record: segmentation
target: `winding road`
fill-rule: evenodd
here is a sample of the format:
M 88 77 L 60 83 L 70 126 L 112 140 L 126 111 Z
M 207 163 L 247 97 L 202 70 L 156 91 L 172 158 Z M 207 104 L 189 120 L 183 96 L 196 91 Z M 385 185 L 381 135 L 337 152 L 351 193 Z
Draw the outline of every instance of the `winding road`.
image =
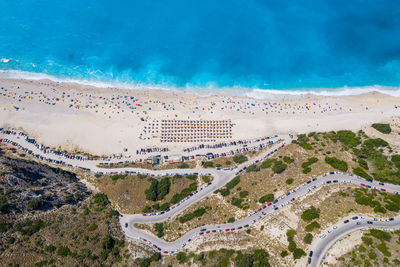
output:
M 346 183 L 379 190 L 399 195 L 400 186 L 370 181 L 352 174 L 333 172 L 312 179 L 294 189 L 286 194 L 250 213 L 246 217 L 232 223 L 216 225 L 209 225 L 191 230 L 178 239 L 172 242 L 167 242 L 155 236 L 151 233 L 134 227 L 134 223 L 150 224 L 164 221 L 177 215 L 193 204 L 220 188 L 251 165 L 259 162 L 272 154 L 291 141 L 291 135 L 275 137 L 274 143 L 257 156 L 235 167 L 223 170 L 211 169 L 185 169 L 151 170 L 139 168 L 105 168 L 97 167 L 102 160 L 87 160 L 71 159 L 64 156 L 46 152 L 29 142 L 22 136 L 0 134 L 1 138 L 14 146 L 25 151 L 32 151 L 28 154 L 39 156 L 41 160 L 49 161 L 53 163 L 62 162 L 62 165 L 66 165 L 105 174 L 128 173 L 145 174 L 151 176 L 164 176 L 178 174 L 184 175 L 193 174 L 213 176 L 213 181 L 197 189 L 194 193 L 168 209 L 167 211 L 154 214 L 132 214 L 122 214 L 120 218 L 121 227 L 127 236 L 138 239 L 164 254 L 173 254 L 185 247 L 191 241 L 204 235 L 244 230 L 259 220 L 267 216 L 272 216 L 275 211 L 291 204 L 301 197 L 322 186 L 339 183 Z M 400 217 L 379 221 L 377 218 L 359 218 L 339 225 L 323 238 L 319 238 L 312 243 L 313 256 L 308 258 L 312 266 L 318 266 L 326 252 L 338 239 L 351 232 L 364 228 L 379 228 L 392 229 L 400 227 Z M 367 221 L 374 222 L 371 224 Z

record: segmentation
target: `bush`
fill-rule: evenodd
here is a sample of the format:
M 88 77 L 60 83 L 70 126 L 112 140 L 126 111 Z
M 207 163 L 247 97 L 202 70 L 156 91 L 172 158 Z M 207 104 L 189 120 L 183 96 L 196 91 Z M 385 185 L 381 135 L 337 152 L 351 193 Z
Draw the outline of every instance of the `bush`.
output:
M 182 223 L 184 223 L 193 219 L 193 218 L 200 217 L 207 212 L 205 208 L 199 208 L 194 211 L 194 212 L 186 214 L 178 219 Z
M 312 223 L 308 224 L 305 228 L 306 232 L 311 232 L 315 229 L 320 228 L 320 226 L 318 222 L 314 221 Z
M 371 179 L 373 178 L 365 172 L 361 167 L 357 167 L 353 169 L 353 173 L 361 177 Z
M 294 162 L 294 159 L 291 158 L 287 156 L 284 156 L 283 159 L 283 161 L 289 164 L 290 164 Z
M 243 155 L 236 155 L 233 157 L 233 161 L 238 164 L 240 164 L 245 162 L 249 159 L 245 156 Z
M 246 171 L 247 173 L 252 172 L 256 172 L 260 171 L 260 167 L 254 164 L 246 168 Z
M 193 181 L 197 180 L 198 176 L 195 174 L 189 174 L 191 175 L 186 175 L 185 178 L 186 178 Z
M 182 163 L 178 165 L 177 168 L 182 169 L 190 168 L 188 167 L 190 166 L 186 163 Z
M 378 131 L 384 134 L 388 134 L 391 133 L 391 128 L 389 124 L 375 123 L 371 125 L 373 126 L 372 127 Z
M 288 184 L 289 185 L 293 183 L 294 180 L 291 178 L 290 178 L 285 181 L 287 185 Z
M 337 132 L 336 136 L 343 145 L 350 147 L 354 147 L 360 144 L 361 142 L 360 138 L 356 136 L 356 134 L 351 131 L 343 130 Z
M 157 200 L 157 195 L 158 181 L 154 179 L 153 179 L 149 188 L 145 190 L 146 199 L 148 200 L 155 201 Z
M 291 230 L 287 230 L 286 235 L 288 238 L 291 237 L 293 238 L 296 234 L 296 230 L 290 229 Z
M 213 167 L 214 167 L 214 163 L 210 161 L 206 161 L 208 162 L 204 162 L 203 165 L 204 168 Z
M 241 207 L 241 204 L 243 201 L 244 200 L 239 198 L 233 197 L 231 201 L 231 204 L 238 207 Z
M 243 191 L 239 193 L 240 198 L 243 198 L 249 195 L 249 192 L 247 191 Z
M 202 176 L 202 178 L 203 182 L 208 183 L 211 181 L 210 177 L 208 176 Z
M 385 241 L 390 241 L 391 239 L 391 234 L 377 229 L 371 229 L 369 234 L 382 241 L 382 242 Z
M 188 258 L 185 252 L 179 252 L 176 257 L 177 261 L 178 259 L 179 264 L 184 264 L 188 259 Z
M 262 162 L 261 167 L 263 169 L 270 168 L 275 161 L 274 159 L 266 159 L 266 160 Z
M 102 193 L 96 193 L 93 197 L 94 202 L 99 208 L 103 209 L 108 205 L 109 201 L 106 195 Z
M 235 218 L 234 217 L 230 217 L 227 222 L 230 223 L 231 223 L 235 222 Z
M 277 174 L 281 173 L 286 170 L 287 166 L 286 164 L 285 164 L 281 161 L 275 161 L 275 163 L 273 167 L 272 166 L 272 171 Z
M 305 174 L 309 174 L 307 173 L 311 172 L 312 169 L 309 167 L 305 167 L 307 168 L 303 168 L 302 172 Z
M 288 254 L 289 253 L 285 250 L 281 252 L 280 255 L 282 258 L 286 257 Z
M 325 162 L 328 164 L 332 167 L 343 172 L 346 172 L 348 170 L 348 166 L 346 162 L 338 159 L 334 157 L 325 157 Z
M 306 254 L 302 249 L 298 248 L 296 248 L 293 252 L 293 256 L 295 260 L 298 259 L 299 259 L 304 256 L 306 256 Z
M 310 207 L 310 208 L 306 210 L 302 213 L 301 218 L 306 222 L 310 222 L 314 219 L 315 219 L 319 218 L 320 210 L 321 209 L 317 209 L 313 206 Z
M 118 180 L 120 179 L 122 180 L 124 179 L 129 175 L 125 174 L 115 174 L 117 175 L 112 175 L 111 178 L 114 183 Z
M 157 235 L 160 239 L 163 235 L 164 237 L 164 227 L 162 223 L 156 223 L 154 227 L 154 228 L 157 233 Z
M 304 149 L 309 150 L 313 149 L 312 145 L 307 142 L 309 142 L 309 138 L 304 134 L 300 134 L 297 136 L 297 140 L 293 140 L 292 143 L 298 144 L 300 146 Z
M 170 187 L 170 181 L 169 177 L 164 177 L 166 178 L 161 179 L 159 183 L 158 182 L 157 193 L 157 200 L 161 200 L 169 193 Z
M 359 159 L 358 162 L 361 167 L 366 170 L 368 170 L 369 169 L 368 164 L 365 160 L 361 159 Z
M 69 248 L 65 246 L 62 246 L 58 247 L 57 251 L 57 255 L 63 257 L 64 257 L 68 256 L 71 252 Z
M 93 223 L 89 225 L 88 230 L 89 231 L 93 231 L 97 229 L 98 228 L 97 224 Z
M 236 177 L 231 180 L 231 181 L 227 183 L 225 187 L 229 190 L 233 189 L 238 183 L 239 185 L 240 179 L 239 175 L 238 177 L 237 175 Z
M 188 196 L 197 189 L 197 183 L 193 183 L 188 186 L 190 187 L 185 188 L 179 193 L 174 194 L 170 202 L 173 204 L 175 204 L 179 202 L 183 199 Z
M 311 244 L 313 239 L 313 235 L 311 233 L 307 233 L 305 237 L 304 238 L 304 242 L 307 244 Z
M 265 195 L 260 198 L 259 201 L 259 202 L 265 204 L 263 203 L 270 202 L 274 201 L 274 194 L 270 193 L 270 194 Z

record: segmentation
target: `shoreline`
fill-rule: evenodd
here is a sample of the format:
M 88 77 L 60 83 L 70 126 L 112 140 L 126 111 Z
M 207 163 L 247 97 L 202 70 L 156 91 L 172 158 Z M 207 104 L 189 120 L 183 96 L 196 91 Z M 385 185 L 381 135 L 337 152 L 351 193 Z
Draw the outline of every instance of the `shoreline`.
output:
M 244 87 L 235 86 L 233 87 L 215 87 L 211 86 L 207 87 L 193 86 L 179 87 L 168 85 L 154 85 L 141 83 L 110 81 L 92 81 L 84 79 L 63 78 L 43 73 L 39 73 L 15 70 L 0 70 L 0 80 L 35 80 L 33 81 L 47 80 L 58 83 L 68 83 L 99 88 L 110 89 L 142 90 L 170 92 L 194 94 L 200 97 L 225 96 L 232 96 L 245 97 L 257 99 L 268 99 L 272 100 L 285 99 L 293 99 L 320 96 L 325 96 L 329 97 L 342 96 L 361 95 L 376 92 L 396 97 L 400 97 L 400 86 L 369 85 L 361 86 L 324 87 L 312 87 L 284 88 L 278 89 L 270 88 Z
M 149 89 L 135 90 L 120 88 L 102 88 L 75 83 L 56 82 L 48 80 L 0 79 L 0 127 L 20 129 L 47 146 L 69 151 L 78 151 L 95 155 L 104 155 L 121 154 L 125 149 L 130 153 L 142 148 L 165 147 L 178 154 L 185 148 L 199 145 L 199 142 L 162 142 L 160 138 L 151 133 L 150 124 L 163 120 L 184 120 L 188 121 L 227 120 L 232 121 L 232 137 L 204 143 L 212 144 L 237 140 L 251 140 L 267 136 L 305 133 L 316 131 L 357 130 L 377 122 L 388 122 L 394 117 L 400 117 L 400 98 L 376 92 L 358 95 L 340 96 L 328 96 L 304 95 L 300 98 L 264 99 L 257 99 L 246 96 L 222 95 L 200 96 L 192 92 Z

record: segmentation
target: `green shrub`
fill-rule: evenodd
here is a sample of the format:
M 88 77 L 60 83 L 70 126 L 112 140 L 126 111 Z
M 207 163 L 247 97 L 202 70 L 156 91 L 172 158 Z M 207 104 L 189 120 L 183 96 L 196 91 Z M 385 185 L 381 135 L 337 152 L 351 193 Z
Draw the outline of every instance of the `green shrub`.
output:
M 247 191 L 241 191 L 239 194 L 240 198 L 244 198 L 249 195 L 249 192 Z
M 312 222 L 305 227 L 306 232 L 311 232 L 315 229 L 321 228 L 320 227 L 320 226 L 318 222 L 314 221 Z
M 112 175 L 111 178 L 114 183 L 118 180 L 120 179 L 122 180 L 124 179 L 129 175 L 125 174 L 115 174 L 117 175 Z
M 286 164 L 285 164 L 281 161 L 275 161 L 273 168 L 272 166 L 272 171 L 277 174 L 281 173 L 286 170 L 287 166 Z
M 353 173 L 361 177 L 371 179 L 373 178 L 365 172 L 361 167 L 357 167 L 353 169 Z
M 309 167 L 304 168 L 302 171 L 304 174 L 309 174 L 307 173 L 311 172 L 312 169 Z
M 188 258 L 185 252 L 179 252 L 176 257 L 177 261 L 178 259 L 179 264 L 184 264 L 188 259 Z
M 370 230 L 369 234 L 382 241 L 382 242 L 385 241 L 390 241 L 391 239 L 391 234 L 377 229 L 370 229 Z
M 194 211 L 194 212 L 186 214 L 178 219 L 182 223 L 184 223 L 193 219 L 193 218 L 200 217 L 206 213 L 206 209 L 204 208 L 199 208 Z
M 208 176 L 202 176 L 202 178 L 203 182 L 208 183 L 211 181 L 210 177 Z
M 246 168 L 246 171 L 247 173 L 252 172 L 256 172 L 260 171 L 260 167 L 254 164 Z
M 378 131 L 384 134 L 388 134 L 391 133 L 391 128 L 389 124 L 375 123 L 371 125 L 373 126 L 372 127 Z
M 359 159 L 358 162 L 360 166 L 366 170 L 368 170 L 369 169 L 367 161 L 363 160 L 364 159 Z
M 332 167 L 343 172 L 346 172 L 348 170 L 348 166 L 346 162 L 338 159 L 334 157 L 325 157 L 325 162 L 328 164 Z
M 193 192 L 197 189 L 197 183 L 193 183 L 188 186 L 190 187 L 185 188 L 179 193 L 175 193 L 171 199 L 170 203 L 175 204 L 179 202 L 183 199 L 190 195 Z
M 298 248 L 296 248 L 293 252 L 293 256 L 295 260 L 298 259 L 299 259 L 304 256 L 306 256 L 306 254 L 302 249 Z
M 337 137 L 342 144 L 349 147 L 354 147 L 360 144 L 361 142 L 360 138 L 356 136 L 356 134 L 351 131 L 343 130 L 337 132 Z
M 285 250 L 283 250 L 280 254 L 281 257 L 283 258 L 287 256 L 288 254 L 289 253 Z
M 97 229 L 98 228 L 97 224 L 93 223 L 89 225 L 88 230 L 89 231 L 93 231 Z
M 306 222 L 310 222 L 314 219 L 315 219 L 319 218 L 320 210 L 321 209 L 317 209 L 313 206 L 310 207 L 310 208 L 306 210 L 302 213 L 301 218 Z
M 305 244 L 311 244 L 313 239 L 313 235 L 311 233 L 307 233 L 305 237 L 304 236 L 304 240 Z
M 245 156 L 243 155 L 236 155 L 233 157 L 233 161 L 238 164 L 240 164 L 245 162 L 249 159 Z
M 289 164 L 290 164 L 294 162 L 294 159 L 291 158 L 287 156 L 284 156 L 283 159 L 283 161 Z
M 265 204 L 263 203 L 270 202 L 274 201 L 274 194 L 270 193 L 270 194 L 265 195 L 260 198 L 259 201 L 259 202 Z
M 181 169 L 185 169 L 190 167 L 189 166 L 187 163 L 180 163 L 177 167 L 177 168 Z
M 285 181 L 287 185 L 288 184 L 289 185 L 293 183 L 294 180 L 291 178 L 290 178 Z
M 294 237 L 296 234 L 297 233 L 296 230 L 292 229 L 288 230 L 287 229 L 286 235 L 289 239 L 289 237 Z
M 274 159 L 266 159 L 266 160 L 262 162 L 261 167 L 263 169 L 270 168 L 275 161 Z
M 62 257 L 66 257 L 67 256 L 71 253 L 70 249 L 66 246 L 62 246 L 58 247 L 57 251 L 57 255 Z
M 240 179 L 240 178 L 241 177 L 237 176 L 234 178 L 224 186 L 229 190 L 233 189 L 238 183 L 239 185 Z
M 234 217 L 230 217 L 227 222 L 230 223 L 231 223 L 235 222 L 235 218 Z
M 164 227 L 162 223 L 155 223 L 155 224 L 154 228 L 157 233 L 157 235 L 160 239 L 163 235 L 164 237 Z
M 157 193 L 157 200 L 161 200 L 169 193 L 170 187 L 170 181 L 169 177 L 164 177 L 166 178 L 161 179 L 159 183 L 158 182 Z
M 241 204 L 243 201 L 244 200 L 239 198 L 233 197 L 231 201 L 231 204 L 238 207 L 241 207 Z
M 210 161 L 206 161 L 208 162 L 204 162 L 203 165 L 204 168 L 213 167 L 214 167 L 214 163 Z

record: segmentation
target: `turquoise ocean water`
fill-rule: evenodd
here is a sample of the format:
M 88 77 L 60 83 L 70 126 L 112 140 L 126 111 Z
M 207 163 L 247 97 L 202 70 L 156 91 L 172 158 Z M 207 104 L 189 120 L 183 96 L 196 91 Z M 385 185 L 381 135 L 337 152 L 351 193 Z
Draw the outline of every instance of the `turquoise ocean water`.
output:
M 95 1 L 75 0 L 63 1 L 51 0 L 1 0 L 0 5 L 0 71 L 28 77 L 45 74 L 60 79 L 77 80 L 95 83 L 117 84 L 129 87 L 145 86 L 184 89 L 220 91 L 235 88 L 242 92 L 256 92 L 273 89 L 284 91 L 309 90 L 324 92 L 332 91 L 349 93 L 364 89 L 376 88 L 397 91 L 400 84 L 400 2 L 391 0 L 328 0 L 322 1 L 300 0 L 294 1 L 250 0 L 190 1 L 186 0 L 120 1 L 99 0 Z

